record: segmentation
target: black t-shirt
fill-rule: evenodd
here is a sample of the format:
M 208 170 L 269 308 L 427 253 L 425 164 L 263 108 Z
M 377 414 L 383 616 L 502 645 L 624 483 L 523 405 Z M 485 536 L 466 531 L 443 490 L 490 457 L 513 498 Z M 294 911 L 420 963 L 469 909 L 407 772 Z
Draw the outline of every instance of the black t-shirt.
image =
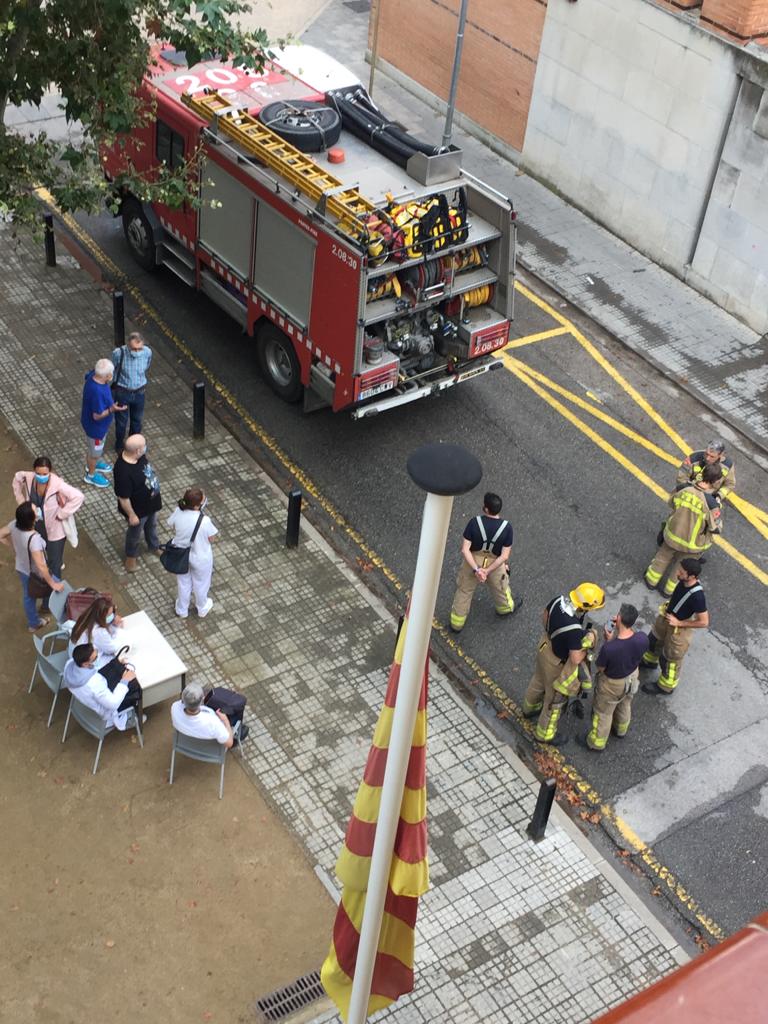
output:
M 142 518 L 160 510 L 162 506 L 159 483 L 157 475 L 144 454 L 134 465 L 120 456 L 115 462 L 113 472 L 114 491 L 117 497 L 129 500 L 136 515 Z M 118 503 L 118 510 L 127 518 L 126 514 Z
M 687 587 L 683 582 L 679 582 L 675 588 L 668 602 L 667 613 L 671 613 L 681 620 L 686 620 L 692 617 L 694 613 L 701 613 L 707 610 L 706 598 L 703 589 L 699 583 Z
M 494 537 L 505 519 L 483 515 L 469 520 L 463 534 L 464 539 L 470 540 L 470 551 L 479 551 L 483 549 L 485 543 L 478 522 L 478 517 L 482 522 L 488 543 Z M 511 547 L 513 542 L 513 528 L 507 520 L 507 525 L 494 543 L 489 548 L 496 557 L 500 555 L 503 547 Z
M 580 650 L 586 631 L 581 624 L 584 616 L 578 617 L 567 613 L 562 606 L 562 597 L 558 596 L 547 605 L 548 617 L 547 630 L 555 655 L 563 661 L 567 660 L 569 653 L 573 650 Z M 579 628 L 570 628 L 575 626 Z
M 606 676 L 612 679 L 624 679 L 632 674 L 638 668 L 643 656 L 649 648 L 649 636 L 643 632 L 636 632 L 631 636 L 624 639 L 615 638 L 604 643 L 599 652 L 596 663 L 597 667 L 604 670 Z

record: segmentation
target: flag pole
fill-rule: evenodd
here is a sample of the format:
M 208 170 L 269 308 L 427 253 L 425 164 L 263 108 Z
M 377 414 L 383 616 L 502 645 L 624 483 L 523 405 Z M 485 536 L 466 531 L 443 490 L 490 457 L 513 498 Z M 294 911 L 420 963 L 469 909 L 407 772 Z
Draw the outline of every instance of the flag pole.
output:
M 424 670 L 454 497 L 472 490 L 482 478 L 482 468 L 477 458 L 458 445 L 430 444 L 417 449 L 408 459 L 408 472 L 414 482 L 427 493 L 425 504 L 396 701 L 382 789 L 348 1015 L 346 1024 L 365 1024 L 393 853 Z

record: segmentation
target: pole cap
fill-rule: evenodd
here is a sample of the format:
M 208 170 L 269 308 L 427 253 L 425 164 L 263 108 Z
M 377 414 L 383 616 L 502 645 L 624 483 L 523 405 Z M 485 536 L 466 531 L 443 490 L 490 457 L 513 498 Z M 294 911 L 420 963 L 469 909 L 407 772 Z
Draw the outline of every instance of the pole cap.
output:
M 421 447 L 410 455 L 407 462 L 407 468 L 412 480 L 424 491 L 443 496 L 456 496 L 467 493 L 476 487 L 482 478 L 483 472 L 480 460 L 461 446 L 444 443 L 432 443 Z

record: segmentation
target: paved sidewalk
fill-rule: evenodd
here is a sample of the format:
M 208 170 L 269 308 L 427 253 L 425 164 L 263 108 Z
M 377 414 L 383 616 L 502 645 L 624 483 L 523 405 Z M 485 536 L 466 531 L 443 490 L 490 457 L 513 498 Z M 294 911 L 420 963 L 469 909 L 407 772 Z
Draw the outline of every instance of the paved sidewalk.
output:
M 719 419 L 742 433 L 768 455 L 768 335 L 762 337 L 616 237 L 469 134 L 455 127 L 453 141 L 465 151 L 465 167 L 513 199 L 519 220 L 519 262 L 676 383 L 703 401 Z M 355 70 L 367 87 L 371 67 L 365 63 L 369 12 L 357 0 L 333 0 L 301 39 L 326 51 Z M 401 120 L 409 129 L 436 143 L 441 138 L 444 119 L 428 104 L 426 94 L 415 95 L 395 69 L 375 73 L 374 99 L 390 117 Z M 453 17 L 446 7 L 445 18 Z
M 249 697 L 247 763 L 252 778 L 305 848 L 311 863 L 330 881 L 383 696 L 394 643 L 394 621 L 311 527 L 303 532 L 300 549 L 289 552 L 283 546 L 285 514 L 283 498 L 238 443 L 209 415 L 205 441 L 191 442 L 191 396 L 172 365 L 156 353 L 145 423 L 151 459 L 160 476 L 167 516 L 184 488 L 196 482 L 209 494 L 211 515 L 220 529 L 212 589 L 214 609 L 206 619 L 181 621 L 173 613 L 174 582 L 155 559 L 145 554 L 134 577 L 117 570 L 135 605 L 146 609 L 190 667 L 189 678 L 236 686 Z M 457 699 L 442 672 L 431 666 L 428 779 L 432 888 L 423 901 L 418 925 L 416 993 L 385 1014 L 400 1022 L 495 1022 L 571 1024 L 587 1020 L 669 971 L 685 955 L 627 887 L 558 810 L 542 843 L 534 846 L 524 834 L 534 803 L 533 779 Z M 76 483 L 84 470 L 78 416 L 83 373 L 111 348 L 111 310 L 107 299 L 70 258 L 47 270 L 41 247 L 24 239 L 19 249 L 10 243 L 8 228 L 0 227 L 0 333 L 4 370 L 0 383 L 1 407 L 29 448 L 48 452 L 67 478 Z M 121 565 L 123 530 L 112 494 L 89 489 L 78 522 L 114 567 Z M 69 552 L 69 572 L 76 573 L 77 552 Z M 165 709 L 151 710 L 153 730 Z

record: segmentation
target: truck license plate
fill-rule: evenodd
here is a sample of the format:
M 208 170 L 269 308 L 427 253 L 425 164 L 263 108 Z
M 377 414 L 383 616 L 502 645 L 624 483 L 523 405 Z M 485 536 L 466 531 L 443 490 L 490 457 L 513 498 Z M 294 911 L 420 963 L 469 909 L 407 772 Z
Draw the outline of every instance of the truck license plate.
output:
M 390 380 L 382 383 L 371 388 L 361 391 L 359 396 L 359 400 L 363 400 L 374 396 L 391 389 L 394 387 L 394 380 Z

